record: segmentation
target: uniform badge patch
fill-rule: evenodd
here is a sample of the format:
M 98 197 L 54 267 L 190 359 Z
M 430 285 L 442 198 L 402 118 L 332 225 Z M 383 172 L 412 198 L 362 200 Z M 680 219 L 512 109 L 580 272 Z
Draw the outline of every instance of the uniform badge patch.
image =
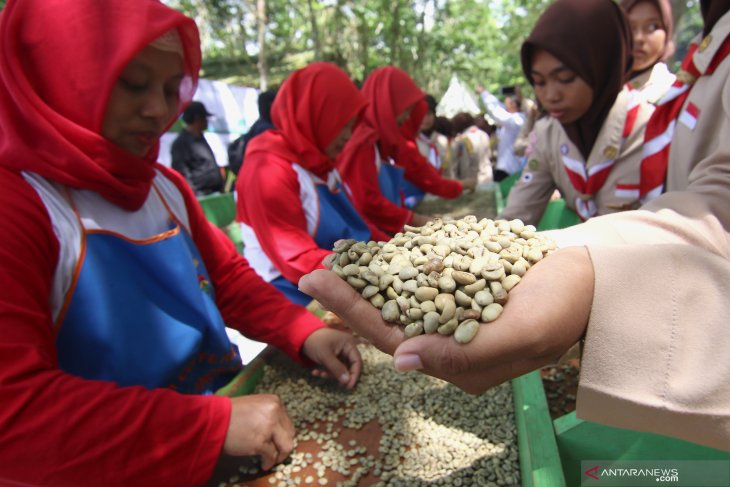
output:
M 528 168 L 532 170 L 537 170 L 539 167 L 539 161 L 535 159 L 531 159 L 528 163 Z
M 618 149 L 613 146 L 609 146 L 604 149 L 603 153 L 606 158 L 611 159 L 609 160 L 615 159 L 618 154 Z
M 712 37 L 711 35 L 707 35 L 701 42 L 699 46 L 698 45 L 698 50 L 699 52 L 703 52 L 710 45 L 712 41 Z
M 560 150 L 561 154 L 566 155 L 569 153 L 569 149 L 567 144 L 563 144 L 560 146 Z

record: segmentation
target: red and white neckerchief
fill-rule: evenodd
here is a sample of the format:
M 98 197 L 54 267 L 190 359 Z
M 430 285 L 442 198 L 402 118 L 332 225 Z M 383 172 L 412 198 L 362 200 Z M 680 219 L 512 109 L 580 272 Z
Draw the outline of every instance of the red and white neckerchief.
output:
M 626 140 L 632 132 L 639 112 L 642 99 L 639 91 L 631 89 L 627 92 L 629 97 L 627 108 L 626 117 L 622 133 L 622 137 L 618 148 L 611 148 L 603 153 L 610 159 L 587 168 L 585 162 L 568 157 L 566 152 L 562 154 L 563 165 L 573 186 L 580 194 L 575 201 L 576 212 L 583 221 L 597 215 L 597 207 L 594 200 L 594 196 L 604 185 L 621 151 Z
M 730 36 L 726 37 L 721 46 L 704 72 L 697 68 L 694 63 L 694 56 L 698 49 L 702 52 L 712 40 L 712 36 L 706 36 L 701 45 L 693 41 L 682 63 L 681 68 L 674 83 L 658 104 L 648 123 L 645 133 L 640 172 L 640 179 L 639 190 L 642 203 L 652 200 L 663 193 L 669 157 L 670 148 L 676 125 L 678 121 L 686 125 L 690 130 L 694 129 L 700 114 L 699 108 L 691 102 L 685 105 L 692 87 L 699 77 L 712 74 L 717 67 L 730 52 Z

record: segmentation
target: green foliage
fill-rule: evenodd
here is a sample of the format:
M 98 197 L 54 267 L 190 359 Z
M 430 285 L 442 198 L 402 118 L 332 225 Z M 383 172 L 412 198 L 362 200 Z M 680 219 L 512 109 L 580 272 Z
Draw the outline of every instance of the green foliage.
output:
M 695 0 L 686 1 L 687 9 L 681 19 L 676 26 L 675 44 L 676 46 L 675 54 L 668 64 L 673 71 L 678 70 L 682 60 L 688 51 L 689 45 L 695 36 L 702 31 L 703 21 L 699 9 L 699 2 Z
M 520 47 L 540 14 L 552 0 L 266 0 L 266 61 L 269 84 L 279 84 L 292 71 L 316 60 L 333 62 L 343 68 L 356 80 L 362 80 L 376 67 L 389 64 L 397 65 L 408 71 L 424 90 L 438 97 L 445 91 L 451 75 L 455 73 L 471 87 L 481 84 L 494 92 L 502 85 L 524 84 L 519 55 Z M 164 0 L 168 5 L 181 10 L 196 19 L 200 28 L 204 54 L 203 76 L 251 86 L 259 86 L 256 0 Z M 697 0 L 673 0 L 677 4 L 682 1 L 683 22 L 677 29 L 678 55 L 682 54 L 688 42 L 701 24 Z

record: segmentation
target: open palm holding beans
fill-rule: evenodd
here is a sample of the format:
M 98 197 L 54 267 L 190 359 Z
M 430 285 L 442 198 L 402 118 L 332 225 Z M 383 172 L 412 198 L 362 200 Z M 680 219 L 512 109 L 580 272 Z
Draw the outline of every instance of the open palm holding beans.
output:
M 318 300 L 323 306 L 341 316 L 348 325 L 379 348 L 395 357 L 395 367 L 401 371 L 419 369 L 426 373 L 449 381 L 468 392 L 477 393 L 504 381 L 553 362 L 579 340 L 585 331 L 593 295 L 593 270 L 587 250 L 582 247 L 574 247 L 548 253 L 552 243 L 528 233 L 529 238 L 534 238 L 547 246 L 542 259 L 526 259 L 514 252 L 513 261 L 503 265 L 506 280 L 515 264 L 527 261 L 530 270 L 520 277 L 518 286 L 504 285 L 504 279 L 491 281 L 482 276 L 495 302 L 486 304 L 489 299 L 477 301 L 477 291 L 470 295 L 465 289 L 472 284 L 457 283 L 454 289 L 454 305 L 458 304 L 455 291 L 462 287 L 462 293 L 471 299 L 471 304 L 460 295 L 462 314 L 468 315 L 454 330 L 465 323 L 471 327 L 471 320 L 487 321 L 493 316 L 483 314 L 490 304 L 504 304 L 502 311 L 487 324 L 477 324 L 472 340 L 464 344 L 439 333 L 439 329 L 454 318 L 441 323 L 443 310 L 450 314 L 451 304 L 443 304 L 439 312 L 439 325 L 434 333 L 428 333 L 425 319 L 423 334 L 413 333 L 385 321 L 374 294 L 366 299 L 362 292 L 370 285 L 349 279 L 350 286 L 335 273 L 340 262 L 330 262 L 335 271 L 317 271 L 302 278 L 299 289 Z M 404 320 L 398 315 L 397 321 L 407 327 L 415 323 L 411 297 L 415 297 L 415 289 L 413 295 L 406 297 L 408 304 Z M 398 246 L 392 241 L 380 247 L 380 253 L 393 253 L 389 266 L 397 253 L 386 245 Z M 509 287 L 509 303 L 505 304 L 507 297 L 489 285 L 499 281 L 504 292 Z M 471 261 L 468 267 L 484 255 L 469 256 L 470 247 L 462 257 L 462 268 L 467 267 L 463 261 L 467 256 Z M 391 293 L 385 297 L 395 301 L 400 312 L 407 304 Z M 472 318 L 469 310 L 478 311 L 477 305 L 482 308 L 479 318 Z M 418 260 L 417 266 L 428 264 L 432 257 L 424 254 L 426 261 Z M 502 250 L 513 248 L 511 244 L 502 246 Z M 438 292 L 437 297 L 445 292 L 439 285 Z M 451 270 L 451 278 L 454 272 L 465 272 L 469 270 Z M 345 276 L 369 282 L 361 277 Z M 494 223 L 505 228 L 505 222 Z M 450 254 L 443 255 L 442 264 Z M 398 271 L 397 278 L 405 284 Z M 431 300 L 418 301 L 419 305 Z M 488 266 L 481 269 L 482 275 Z

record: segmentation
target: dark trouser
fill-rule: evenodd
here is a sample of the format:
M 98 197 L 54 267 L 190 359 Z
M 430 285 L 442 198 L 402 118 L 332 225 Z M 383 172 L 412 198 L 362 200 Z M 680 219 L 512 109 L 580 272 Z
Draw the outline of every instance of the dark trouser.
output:
M 495 169 L 493 172 L 493 179 L 495 182 L 499 182 L 510 176 L 510 174 L 504 171 L 499 169 Z

